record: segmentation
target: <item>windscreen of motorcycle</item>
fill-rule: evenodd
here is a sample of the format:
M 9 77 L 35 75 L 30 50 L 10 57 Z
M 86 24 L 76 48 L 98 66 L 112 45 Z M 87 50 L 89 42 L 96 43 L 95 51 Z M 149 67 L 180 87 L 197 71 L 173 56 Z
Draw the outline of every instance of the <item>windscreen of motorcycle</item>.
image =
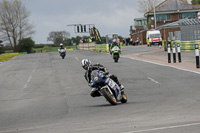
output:
M 62 53 L 66 51 L 63 49 L 60 50 L 61 54 Z
M 111 49 L 114 51 L 118 51 L 119 49 L 119 47 L 115 46 Z
M 98 70 L 94 70 L 93 72 L 92 70 L 91 76 L 91 80 L 96 84 L 103 82 L 102 81 L 100 77 L 99 76 L 99 71 Z

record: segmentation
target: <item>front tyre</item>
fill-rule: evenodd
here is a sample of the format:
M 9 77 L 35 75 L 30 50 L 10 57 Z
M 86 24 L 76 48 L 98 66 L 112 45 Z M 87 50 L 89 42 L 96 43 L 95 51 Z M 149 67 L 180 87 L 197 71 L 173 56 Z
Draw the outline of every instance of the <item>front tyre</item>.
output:
M 107 89 L 109 88 L 105 88 L 100 90 L 103 95 L 106 99 L 111 105 L 117 105 L 117 101 L 114 95 L 110 93 L 111 92 Z
M 114 54 L 114 62 L 116 62 L 117 64 L 119 57 L 119 55 L 118 54 Z
M 124 92 L 120 95 L 122 95 L 121 103 L 126 103 L 127 101 L 127 97 L 125 93 Z
M 63 60 L 65 57 L 65 55 L 63 54 L 61 56 Z

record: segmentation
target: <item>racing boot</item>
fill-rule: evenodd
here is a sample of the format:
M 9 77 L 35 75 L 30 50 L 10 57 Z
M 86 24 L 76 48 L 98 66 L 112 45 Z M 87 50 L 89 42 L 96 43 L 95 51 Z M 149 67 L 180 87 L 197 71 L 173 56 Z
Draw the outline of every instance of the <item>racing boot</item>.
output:
M 124 89 L 124 86 L 123 85 L 119 83 L 119 81 L 116 83 L 118 84 L 120 88 L 120 92 L 121 90 L 123 93 Z
M 90 95 L 93 97 L 100 97 L 101 95 L 97 89 L 96 88 L 92 88 Z
M 124 86 L 122 85 L 120 85 L 121 93 L 123 96 L 124 92 Z

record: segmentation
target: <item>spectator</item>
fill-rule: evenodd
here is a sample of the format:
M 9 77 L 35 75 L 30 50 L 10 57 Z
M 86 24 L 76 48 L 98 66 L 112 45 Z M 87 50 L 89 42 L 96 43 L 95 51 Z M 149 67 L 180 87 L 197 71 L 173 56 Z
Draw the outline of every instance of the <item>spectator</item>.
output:
M 133 45 L 133 39 L 131 37 L 130 41 L 130 45 Z
M 134 47 L 136 44 L 136 42 L 134 38 L 133 40 L 133 43 L 132 43 Z
M 125 39 L 123 39 L 123 44 L 125 44 Z
M 139 44 L 139 38 L 138 36 L 136 41 L 137 47 Z
M 140 45 L 142 45 L 142 41 L 140 41 Z
M 127 45 L 129 45 L 130 39 L 131 38 L 128 38 L 126 39 Z
M 89 40 L 90 44 L 92 41 L 92 39 L 90 37 Z
M 118 44 L 120 44 L 120 39 L 118 37 Z

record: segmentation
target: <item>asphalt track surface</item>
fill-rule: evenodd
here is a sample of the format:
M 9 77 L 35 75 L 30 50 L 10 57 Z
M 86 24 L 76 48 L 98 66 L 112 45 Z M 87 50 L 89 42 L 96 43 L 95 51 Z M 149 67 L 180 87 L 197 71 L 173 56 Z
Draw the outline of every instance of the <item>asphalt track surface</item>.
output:
M 0 133 L 95 133 L 172 133 L 200 133 L 200 74 L 171 67 L 137 60 L 125 57 L 126 54 L 145 52 L 153 50 L 152 48 L 144 47 L 124 47 L 122 55 L 118 63 L 114 62 L 109 54 L 90 51 L 68 51 L 65 60 L 61 59 L 58 53 L 43 53 L 23 55 L 18 56 L 8 62 L 0 64 Z M 107 67 L 110 73 L 117 75 L 120 81 L 125 87 L 125 92 L 128 98 L 128 102 L 124 104 L 119 104 L 115 106 L 110 105 L 103 97 L 93 98 L 89 95 L 90 90 L 83 76 L 84 72 L 79 62 L 84 58 L 89 58 L 94 63 L 100 63 Z

